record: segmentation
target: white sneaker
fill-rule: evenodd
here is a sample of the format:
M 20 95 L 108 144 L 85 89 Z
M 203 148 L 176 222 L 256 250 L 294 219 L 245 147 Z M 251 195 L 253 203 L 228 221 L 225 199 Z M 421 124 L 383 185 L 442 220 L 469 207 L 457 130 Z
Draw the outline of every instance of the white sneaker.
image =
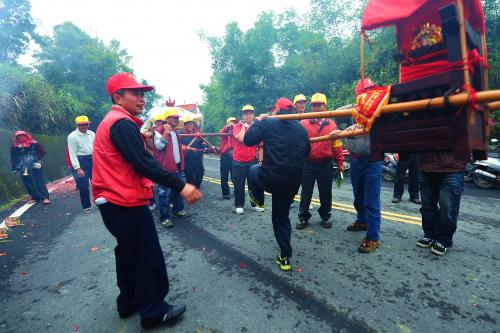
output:
M 237 207 L 236 209 L 236 213 L 239 214 L 243 214 L 244 212 L 244 208 L 240 207 Z
M 310 203 L 309 210 L 315 209 L 313 208 L 315 207 L 311 204 Z
M 295 206 L 295 202 L 292 202 L 290 206 L 290 208 L 296 207 Z
M 265 208 L 263 208 L 255 206 L 256 207 L 251 207 L 252 210 L 259 212 L 264 212 L 265 210 Z

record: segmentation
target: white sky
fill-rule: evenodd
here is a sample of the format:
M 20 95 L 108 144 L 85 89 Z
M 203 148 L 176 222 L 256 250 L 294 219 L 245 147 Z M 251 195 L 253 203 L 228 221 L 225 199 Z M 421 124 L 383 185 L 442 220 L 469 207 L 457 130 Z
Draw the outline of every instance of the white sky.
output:
M 166 98 L 173 97 L 178 104 L 195 102 L 202 103 L 202 92 L 199 88 L 199 84 L 209 82 L 212 71 L 208 46 L 200 40 L 198 33 L 202 30 L 209 35 L 221 36 L 227 23 L 237 21 L 241 29 L 246 30 L 252 27 L 259 13 L 272 10 L 279 14 L 289 8 L 295 8 L 300 14 L 308 12 L 310 0 L 255 0 L 251 1 L 235 0 L 206 1 L 196 0 L 171 1 L 151 0 L 136 1 L 126 0 L 119 1 L 99 0 L 31 0 L 32 8 L 32 15 L 36 22 L 40 33 L 52 36 L 52 27 L 65 21 L 71 21 L 91 35 L 96 36 L 108 43 L 113 38 L 117 39 L 133 58 L 132 65 L 138 78 L 145 78 L 156 87 L 158 92 Z

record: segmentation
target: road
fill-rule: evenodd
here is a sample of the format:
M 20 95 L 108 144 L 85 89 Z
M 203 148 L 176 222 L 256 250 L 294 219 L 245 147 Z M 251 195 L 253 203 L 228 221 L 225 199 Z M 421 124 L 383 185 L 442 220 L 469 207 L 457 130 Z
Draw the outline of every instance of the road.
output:
M 201 186 L 206 198 L 189 208 L 192 217 L 176 220 L 172 229 L 158 228 L 160 241 L 164 249 L 171 285 L 168 301 L 187 303 L 188 310 L 178 324 L 153 331 L 184 332 L 331 332 L 498 332 L 500 325 L 499 277 L 500 217 L 500 191 L 467 190 L 463 197 L 454 247 L 443 257 L 433 256 L 429 250 L 416 247 L 414 242 L 421 234 L 418 207 L 407 200 L 407 192 L 401 204 L 391 204 L 392 184 L 384 184 L 382 191 L 382 214 L 381 249 L 369 255 L 358 254 L 357 249 L 363 234 L 346 232 L 346 226 L 354 221 L 351 187 L 347 179 L 340 189 L 334 188 L 333 228 L 328 230 L 319 227 L 320 218 L 315 211 L 309 227 L 301 231 L 293 229 L 292 242 L 294 272 L 281 272 L 273 261 L 278 249 L 272 233 L 269 208 L 263 213 L 247 210 L 243 216 L 235 215 L 232 200 L 222 200 L 219 183 L 218 160 L 205 158 L 206 178 Z M 141 332 L 138 314 L 122 321 L 114 310 L 116 294 L 114 252 L 115 241 L 105 229 L 97 208 L 88 213 L 82 213 L 73 183 L 58 183 L 54 188 L 51 206 L 35 205 L 21 216 L 24 225 L 10 229 L 8 242 L 0 243 L 0 275 L 0 332 Z M 24 203 L 0 213 L 3 219 Z M 297 203 L 291 214 L 293 225 L 297 220 Z M 313 204 L 317 207 L 317 192 Z

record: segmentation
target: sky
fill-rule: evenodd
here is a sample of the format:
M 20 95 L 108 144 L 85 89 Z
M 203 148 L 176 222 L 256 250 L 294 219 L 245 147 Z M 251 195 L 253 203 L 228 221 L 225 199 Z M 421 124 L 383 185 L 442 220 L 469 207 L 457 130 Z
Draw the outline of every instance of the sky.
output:
M 52 27 L 66 21 L 71 21 L 92 36 L 100 38 L 107 43 L 112 39 L 117 39 L 133 58 L 131 63 L 137 77 L 147 79 L 149 83 L 155 86 L 159 94 L 176 100 L 177 104 L 192 103 L 202 103 L 202 92 L 198 85 L 209 83 L 212 72 L 208 45 L 199 38 L 200 30 L 208 35 L 223 36 L 225 25 L 235 20 L 241 29 L 246 30 L 253 26 L 260 12 L 271 10 L 280 13 L 291 7 L 301 14 L 307 13 L 310 4 L 309 0 L 223 0 L 217 1 L 185 0 L 180 1 L 156 0 L 144 0 L 140 1 L 126 0 L 119 1 L 109 0 L 31 0 L 33 17 L 37 25 L 38 32 L 47 35 L 52 35 Z

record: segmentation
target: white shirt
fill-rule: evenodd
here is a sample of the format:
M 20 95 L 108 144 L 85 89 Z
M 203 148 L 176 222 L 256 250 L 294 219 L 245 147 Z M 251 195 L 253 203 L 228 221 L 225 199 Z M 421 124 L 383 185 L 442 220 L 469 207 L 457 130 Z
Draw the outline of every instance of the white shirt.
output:
M 81 167 L 78 160 L 78 156 L 91 156 L 93 153 L 93 147 L 95 135 L 94 131 L 87 130 L 87 132 L 83 133 L 77 129 L 75 131 L 71 132 L 68 136 L 67 140 L 70 159 L 72 165 L 75 170 Z

